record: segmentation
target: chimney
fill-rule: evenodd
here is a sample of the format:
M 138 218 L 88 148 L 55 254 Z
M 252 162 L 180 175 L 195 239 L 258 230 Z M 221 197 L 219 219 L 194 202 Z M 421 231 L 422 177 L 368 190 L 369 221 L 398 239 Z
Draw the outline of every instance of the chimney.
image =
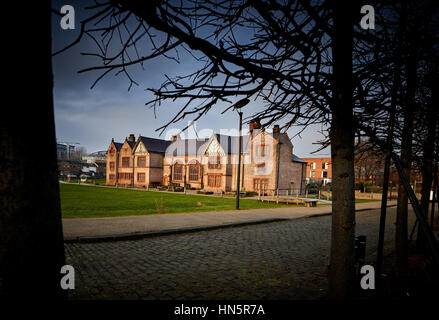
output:
M 261 127 L 259 119 L 255 118 L 256 119 L 251 120 L 249 125 L 249 129 L 251 136 L 252 134 L 254 129 L 260 129 Z
M 127 139 L 130 141 L 134 142 L 135 140 L 135 135 L 134 134 L 130 134 L 129 138 Z
M 280 129 L 279 125 L 274 125 L 273 130 L 273 134 L 280 134 Z
M 179 136 L 178 135 L 174 135 L 171 137 L 171 141 L 175 141 L 179 140 Z

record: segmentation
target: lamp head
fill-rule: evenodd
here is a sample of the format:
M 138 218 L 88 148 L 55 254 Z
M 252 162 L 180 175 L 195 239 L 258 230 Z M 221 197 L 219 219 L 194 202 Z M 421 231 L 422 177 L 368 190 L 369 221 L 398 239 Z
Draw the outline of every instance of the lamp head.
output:
M 240 109 L 249 103 L 251 101 L 247 98 L 243 98 L 245 99 L 242 99 L 236 102 L 233 106 L 234 109 Z

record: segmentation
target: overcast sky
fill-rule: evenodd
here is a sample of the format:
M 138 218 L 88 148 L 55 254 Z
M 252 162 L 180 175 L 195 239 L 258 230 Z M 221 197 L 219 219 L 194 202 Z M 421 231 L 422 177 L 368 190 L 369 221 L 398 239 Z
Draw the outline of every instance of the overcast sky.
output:
M 86 67 L 100 65 L 97 60 L 82 55 L 79 53 L 95 51 L 96 47 L 90 40 L 84 39 L 81 43 L 65 52 L 53 57 L 55 121 L 57 141 L 62 142 L 79 143 L 79 146 L 85 147 L 88 153 L 107 149 L 112 138 L 121 143 L 130 133 L 156 138 L 168 138 L 170 134 L 186 126 L 189 118 L 173 126 L 160 137 L 156 129 L 171 119 L 181 107 L 182 101 L 164 102 L 156 112 L 144 104 L 152 96 L 144 89 L 149 88 L 158 88 L 165 79 L 164 74 L 173 75 L 185 74 L 194 69 L 193 63 L 184 61 L 179 64 L 168 59 L 160 58 L 147 63 L 143 71 L 140 67 L 131 68 L 132 73 L 139 86 L 134 86 L 128 91 L 129 81 L 123 75 L 115 76 L 111 74 L 105 78 L 92 89 L 89 89 L 100 73 L 91 72 L 78 74 L 77 71 Z M 211 131 L 226 133 L 229 129 L 237 132 L 239 119 L 236 112 L 231 111 L 221 115 L 227 104 L 219 104 L 195 124 L 199 136 L 208 136 Z M 53 39 L 53 51 L 58 50 L 75 39 L 79 32 L 79 21 L 85 17 L 82 7 L 91 1 L 75 1 L 73 5 L 76 12 L 76 30 L 63 30 L 60 26 L 60 17 L 53 15 L 52 19 Z M 293 138 L 294 154 L 301 157 L 329 156 L 331 150 L 327 149 L 315 154 L 310 154 L 319 147 L 313 143 L 321 139 L 321 126 L 310 126 L 301 136 Z M 261 108 L 260 104 L 252 102 L 243 109 L 245 118 Z M 53 0 L 53 8 L 59 10 L 64 3 Z M 297 132 L 298 128 L 292 128 L 288 132 L 291 138 Z M 185 134 L 194 135 L 193 131 Z M 248 129 L 248 125 L 244 125 L 244 129 Z

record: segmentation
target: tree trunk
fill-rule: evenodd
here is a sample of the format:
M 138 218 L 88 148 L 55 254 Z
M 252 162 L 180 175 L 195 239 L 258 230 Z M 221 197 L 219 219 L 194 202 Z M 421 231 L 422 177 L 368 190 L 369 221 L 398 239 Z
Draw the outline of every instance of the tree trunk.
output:
M 355 282 L 354 261 L 355 217 L 354 172 L 354 138 L 352 98 L 352 64 L 353 14 L 349 12 L 350 7 L 346 8 L 346 3 L 337 2 L 333 1 L 335 34 L 333 40 L 332 54 L 333 58 L 333 73 L 334 83 L 331 130 L 330 134 L 331 142 L 332 172 L 333 176 L 332 185 L 333 194 L 332 203 L 332 224 L 331 247 L 329 278 L 329 298 L 334 299 L 341 299 L 348 298 L 353 291 Z
M 435 87 L 438 87 L 437 82 L 433 80 L 432 93 L 432 100 L 428 105 L 426 114 L 427 130 L 427 134 L 425 138 L 423 148 L 422 171 L 421 206 L 422 211 L 427 221 L 428 221 L 428 216 L 430 197 L 430 192 L 432 188 L 433 176 L 433 170 L 434 154 L 435 142 L 437 138 L 437 122 L 438 120 L 437 91 Z M 417 244 L 417 248 L 422 251 L 426 240 L 418 227 Z
M 415 53 L 415 48 L 411 47 L 406 63 L 407 81 L 407 86 L 404 110 L 404 121 L 402 133 L 401 148 L 401 161 L 404 172 L 408 178 L 410 178 L 411 164 L 412 140 L 413 130 L 415 94 L 416 90 L 417 76 L 416 74 L 417 68 Z M 396 245 L 395 249 L 396 257 L 396 270 L 398 274 L 403 275 L 407 273 L 408 253 L 408 224 L 407 220 L 408 216 L 408 196 L 403 184 L 399 182 L 398 191 L 396 227 Z M 410 40 L 414 39 L 413 35 Z
M 8 44 L 10 57 L 6 60 L 11 72 L 8 82 L 11 86 L 4 92 L 10 97 L 9 101 L 15 104 L 10 106 L 11 116 L 0 118 L 0 192 L 2 201 L 0 203 L 0 284 L 1 294 L 7 297 L 17 297 L 31 299 L 49 299 L 65 297 L 65 293 L 60 287 L 60 270 L 64 262 L 64 253 L 60 206 L 53 106 L 53 84 L 51 58 L 51 2 L 46 0 L 45 4 L 37 3 L 29 4 L 24 12 L 21 7 L 7 12 L 19 12 L 30 16 L 20 16 L 21 21 L 34 21 L 36 16 L 45 25 L 31 28 L 25 23 L 16 25 L 20 32 L 10 32 L 5 40 Z M 27 35 L 21 38 L 16 34 Z M 23 5 L 15 3 L 18 7 Z

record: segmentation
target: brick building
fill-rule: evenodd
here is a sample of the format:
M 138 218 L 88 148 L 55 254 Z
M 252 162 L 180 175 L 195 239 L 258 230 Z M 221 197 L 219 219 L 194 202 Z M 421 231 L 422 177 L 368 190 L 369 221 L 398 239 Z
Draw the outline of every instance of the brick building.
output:
M 199 139 L 182 139 L 174 135 L 170 141 L 139 136 L 136 142 L 133 134 L 126 138 L 124 143 L 111 142 L 107 152 L 107 185 L 129 185 L 137 187 L 145 187 L 152 184 L 165 185 L 176 185 L 216 192 L 227 192 L 236 191 L 239 149 L 239 137 L 216 134 L 212 134 L 211 138 Z M 287 134 L 280 133 L 279 126 L 275 126 L 272 133 L 266 132 L 257 120 L 253 120 L 250 124 L 250 133 L 242 137 L 241 172 L 241 191 L 278 190 L 283 194 L 290 192 L 302 192 L 305 187 L 305 178 L 306 162 L 293 154 L 293 146 Z
M 317 183 L 321 183 L 324 185 L 326 185 L 332 181 L 332 171 L 331 158 L 329 157 L 327 158 L 303 158 L 303 160 L 307 162 L 306 171 L 306 179 L 307 183 L 315 182 Z

